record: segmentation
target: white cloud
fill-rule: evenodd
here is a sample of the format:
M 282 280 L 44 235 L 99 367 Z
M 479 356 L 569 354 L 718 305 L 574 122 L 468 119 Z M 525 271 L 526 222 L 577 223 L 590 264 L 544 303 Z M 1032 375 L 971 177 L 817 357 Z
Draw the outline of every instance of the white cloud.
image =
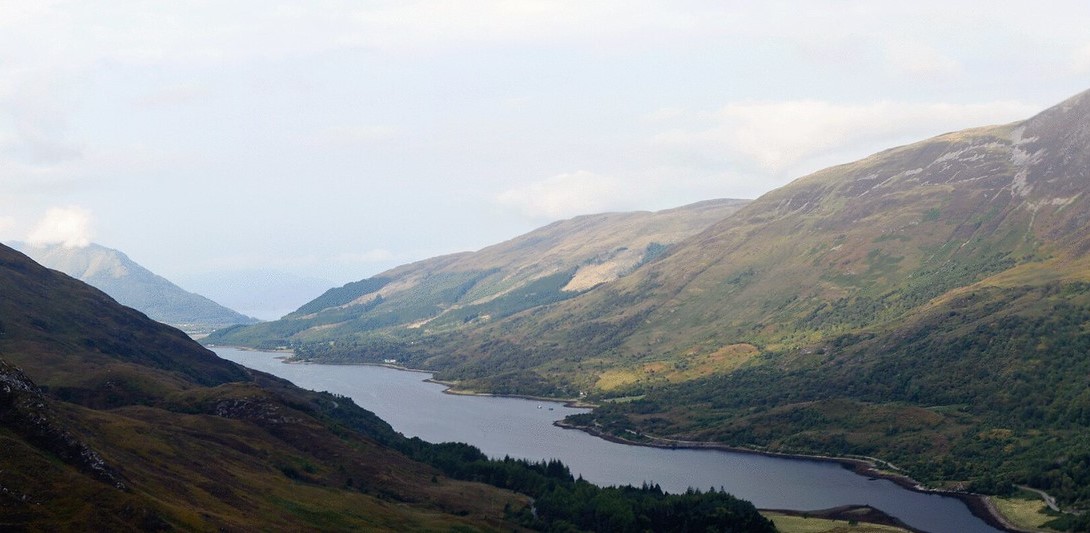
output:
M 947 2 L 883 3 L 839 0 L 812 3 L 631 0 L 354 0 L 191 2 L 0 0 L 0 216 L 10 217 L 5 234 L 23 239 L 47 207 L 77 203 L 95 212 L 99 238 L 132 243 L 133 253 L 159 257 L 163 268 L 183 269 L 175 250 L 187 247 L 186 262 L 211 262 L 200 254 L 239 253 L 244 264 L 279 264 L 298 272 L 383 261 L 381 250 L 339 256 L 340 251 L 387 247 L 395 258 L 484 245 L 510 221 L 529 227 L 515 212 L 541 219 L 605 210 L 661 208 L 715 196 L 755 196 L 804 172 L 944 131 L 1029 116 L 1040 108 L 1026 106 L 996 115 L 959 105 L 904 103 L 897 100 L 968 102 L 1011 97 L 1044 105 L 1081 88 L 1090 67 L 1085 0 L 1033 11 L 1016 2 Z M 309 235 L 289 217 L 265 217 L 269 205 L 294 204 L 302 217 L 329 217 L 340 211 L 360 214 L 355 222 L 386 240 L 361 245 L 357 224 L 333 224 L 321 235 Z M 458 218 L 443 208 L 477 215 L 444 230 L 462 240 L 440 239 L 418 229 Z M 260 235 L 223 234 L 222 226 L 249 227 L 255 219 L 269 222 Z M 192 218 L 182 231 L 173 213 L 198 210 L 217 215 Z M 400 203 L 401 182 L 422 208 L 410 213 Z M 175 199 L 172 211 L 148 214 L 165 193 Z M 289 260 L 278 257 L 286 243 L 312 254 Z M 143 239 L 151 227 L 174 237 L 160 242 Z M 359 202 L 359 212 L 330 206 L 332 189 L 337 205 Z
M 97 66 L 230 63 L 254 59 L 303 55 L 362 46 L 387 51 L 443 51 L 463 44 L 591 41 L 599 45 L 621 40 L 638 42 L 684 35 L 702 20 L 706 7 L 682 7 L 652 0 L 607 0 L 591 2 L 572 0 L 409 0 L 360 2 L 332 0 L 307 2 L 259 1 L 162 3 L 104 2 L 95 3 L 0 0 L 0 72 L 14 67 L 41 68 L 92 69 Z
M 91 212 L 78 206 L 50 208 L 42 219 L 31 231 L 26 239 L 29 244 L 37 245 L 61 244 L 66 247 L 87 247 L 91 242 L 91 227 L 92 217 Z
M 0 239 L 6 240 L 10 237 L 10 233 L 16 225 L 16 221 L 14 217 L 8 216 L 0 216 Z
M 894 41 L 887 45 L 887 56 L 891 65 L 897 72 L 916 77 L 939 77 L 955 74 L 961 72 L 961 64 L 956 60 L 944 54 L 934 47 L 924 43 L 913 41 Z
M 377 126 L 339 126 L 326 128 L 302 139 L 308 145 L 317 147 L 340 148 L 351 148 L 397 139 L 402 133 L 396 128 L 388 126 L 375 125 Z
M 688 111 L 682 107 L 663 107 L 643 116 L 643 120 L 650 123 L 665 123 L 676 120 L 685 116 Z
M 537 0 L 472 0 L 466 1 L 432 0 L 391 2 L 377 8 L 372 5 L 357 10 L 351 19 L 355 27 L 353 33 L 344 39 L 345 43 L 389 49 L 435 50 L 459 44 L 502 42 L 570 42 L 574 40 L 592 40 L 601 45 L 637 34 L 651 40 L 662 34 L 681 35 L 699 24 L 700 18 L 696 12 L 653 1 L 630 1 L 612 0 L 589 2 L 578 0 L 551 1 Z
M 576 172 L 560 174 L 542 180 L 505 191 L 496 196 L 496 202 L 502 206 L 512 209 L 527 217 L 543 219 L 560 219 L 577 215 L 601 212 L 617 205 L 626 194 L 622 182 L 615 178 L 581 170 Z
M 386 249 L 373 249 L 362 252 L 356 253 L 346 253 L 340 254 L 335 258 L 335 262 L 347 264 L 362 264 L 387 263 L 399 259 L 397 255 Z
M 665 209 L 714 198 L 754 198 L 768 189 L 763 176 L 726 171 L 710 172 L 706 169 L 686 166 L 658 165 L 605 175 L 584 171 L 564 173 L 509 189 L 492 197 L 496 205 L 533 223 L 539 223 L 598 213 Z
M 78 158 L 49 162 L 27 160 L 17 154 L 0 150 L 0 185 L 4 193 L 0 199 L 0 209 L 10 209 L 16 206 L 28 207 L 32 205 L 39 211 L 49 206 L 89 194 L 106 191 L 129 194 L 133 191 L 121 191 L 121 175 L 146 175 L 188 163 L 187 154 L 180 152 L 170 152 L 151 145 L 135 143 L 115 146 L 91 146 L 81 152 Z M 5 146 L 0 136 L 0 147 Z
M 1090 73 L 1090 42 L 1075 51 L 1072 55 L 1070 66 L 1073 73 L 1078 74 L 1083 74 Z
M 777 102 L 745 102 L 726 105 L 715 113 L 691 116 L 689 125 L 659 134 L 656 138 L 657 144 L 696 153 L 706 158 L 723 160 L 732 165 L 752 168 L 761 172 L 796 177 L 804 170 L 817 170 L 810 163 L 832 164 L 828 157 L 842 157 L 841 163 L 899 143 L 911 142 L 949 131 L 987 124 L 1003 123 L 1027 117 L 1038 110 L 1037 106 L 1013 102 L 998 102 L 979 104 L 922 103 L 885 101 L 866 104 L 845 104 L 812 100 Z
M 143 107 L 158 107 L 183 105 L 195 103 L 209 95 L 208 88 L 196 83 L 188 82 L 164 86 L 148 93 L 136 100 L 136 105 Z
M 0 130 L 0 152 L 35 165 L 51 165 L 80 158 L 82 154 L 82 147 L 68 138 L 68 119 L 72 106 L 69 98 L 53 76 L 42 74 L 21 77 L 7 90 L 8 94 L 0 98 L 0 105 L 7 108 L 7 115 L 10 120 L 10 130 L 6 132 Z

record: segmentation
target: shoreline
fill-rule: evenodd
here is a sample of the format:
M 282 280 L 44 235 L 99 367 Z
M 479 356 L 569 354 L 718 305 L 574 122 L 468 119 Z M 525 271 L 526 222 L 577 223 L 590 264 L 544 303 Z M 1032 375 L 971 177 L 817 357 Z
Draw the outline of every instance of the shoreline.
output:
M 524 399 L 529 400 L 561 404 L 565 407 L 571 408 L 592 409 L 599 405 L 590 403 L 577 399 L 568 399 L 530 395 L 489 393 L 457 389 L 455 384 L 457 383 L 429 378 L 424 381 L 431 383 L 439 384 L 447 387 L 442 393 L 460 396 L 471 396 Z M 424 370 L 416 370 L 422 372 L 431 372 Z
M 1034 531 L 1019 528 L 1007 519 L 990 500 L 988 495 L 928 488 L 907 475 L 880 469 L 879 463 L 900 471 L 895 465 L 877 458 L 849 457 L 779 452 L 700 441 L 684 441 L 659 437 L 644 436 L 659 442 L 643 442 L 630 440 L 600 431 L 596 428 L 567 423 L 562 419 L 552 422 L 556 427 L 580 431 L 601 439 L 620 444 L 671 449 L 707 449 L 810 461 L 837 463 L 859 475 L 880 479 L 886 479 L 907 490 L 924 494 L 931 494 L 954 498 L 965 503 L 971 514 L 990 526 L 1009 533 L 1034 533 Z M 447 386 L 443 393 L 454 395 L 515 398 L 563 404 L 565 407 L 593 409 L 596 405 L 573 399 L 543 397 L 527 395 L 486 393 L 456 389 L 457 383 L 429 378 L 424 381 Z M 806 510 L 766 510 L 788 514 L 807 514 Z M 425 370 L 390 367 L 394 369 L 421 372 L 430 372 Z
M 567 423 L 559 419 L 554 425 L 566 429 L 581 431 L 605 440 L 619 444 L 670 449 L 707 449 L 801 460 L 837 463 L 859 475 L 888 480 L 907 490 L 919 493 L 936 495 L 955 498 L 966 504 L 972 514 L 990 526 L 1011 533 L 1034 533 L 1029 530 L 1021 529 L 1008 521 L 989 500 L 989 496 L 980 494 L 928 488 L 906 475 L 883 470 L 874 462 L 880 460 L 872 458 L 867 459 L 859 458 L 779 452 L 700 441 L 684 441 L 659 437 L 645 437 L 659 442 L 644 442 L 631 440 L 601 431 L 596 428 Z M 888 465 L 894 466 L 887 462 L 880 461 Z
M 571 430 L 581 431 L 604 440 L 620 444 L 670 449 L 707 449 L 801 460 L 837 463 L 859 475 L 888 480 L 907 490 L 919 493 L 951 497 L 965 503 L 972 515 L 980 519 L 990 526 L 1009 533 L 1035 533 L 1031 530 L 1021 529 L 1009 522 L 989 499 L 988 495 L 928 488 L 906 475 L 880 469 L 878 462 L 897 470 L 893 464 L 876 458 L 860 458 L 778 452 L 700 441 L 686 441 L 643 435 L 658 442 L 644 442 L 631 440 L 601 431 L 596 428 L 567 423 L 562 419 L 552 422 L 555 426 Z M 475 391 L 459 390 L 456 383 L 428 377 L 424 381 L 445 386 L 443 393 L 452 395 L 514 398 L 562 404 L 566 407 L 592 409 L 598 406 L 580 400 L 526 395 L 485 393 Z M 337 363 L 302 361 L 292 362 L 284 361 L 285 364 L 312 364 L 358 366 L 378 366 L 400 371 L 430 374 L 434 376 L 434 371 L 410 368 L 391 363 Z M 222 346 L 247 351 L 274 353 L 294 353 L 293 350 L 262 350 L 238 346 Z M 792 510 L 768 510 L 782 512 Z M 793 511 L 801 514 L 808 511 Z
M 848 505 L 819 510 L 805 511 L 786 509 L 758 509 L 759 513 L 769 518 L 769 514 L 808 518 L 812 518 L 837 521 L 847 521 L 856 520 L 862 524 L 872 524 L 896 527 L 912 533 L 928 533 L 904 523 L 900 520 L 885 513 L 869 505 Z

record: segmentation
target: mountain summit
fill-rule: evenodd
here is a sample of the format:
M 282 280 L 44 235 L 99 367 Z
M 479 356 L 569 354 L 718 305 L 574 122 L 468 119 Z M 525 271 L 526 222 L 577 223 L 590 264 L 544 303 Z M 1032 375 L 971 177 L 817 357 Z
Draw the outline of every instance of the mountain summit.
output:
M 46 267 L 58 270 L 98 288 L 123 304 L 137 309 L 155 320 L 175 326 L 189 333 L 207 333 L 215 329 L 236 324 L 254 324 L 257 320 L 229 309 L 203 296 L 189 292 L 131 260 L 127 255 L 117 250 L 94 244 L 84 247 L 73 247 L 56 244 L 42 246 L 20 243 L 14 247 Z

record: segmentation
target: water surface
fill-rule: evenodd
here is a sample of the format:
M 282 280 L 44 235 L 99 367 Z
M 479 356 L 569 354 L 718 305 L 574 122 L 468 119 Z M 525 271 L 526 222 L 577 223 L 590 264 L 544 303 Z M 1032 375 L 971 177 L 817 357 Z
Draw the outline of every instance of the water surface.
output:
M 345 395 L 390 423 L 398 432 L 433 442 L 456 441 L 471 443 L 493 458 L 561 459 L 577 475 L 600 485 L 656 483 L 669 492 L 681 492 L 689 488 L 721 488 L 764 509 L 818 510 L 845 505 L 871 505 L 921 530 L 937 532 L 999 532 L 971 514 L 964 503 L 954 498 L 913 492 L 888 481 L 858 475 L 836 463 L 703 449 L 663 449 L 613 443 L 576 430 L 561 429 L 551 423 L 568 415 L 587 411 L 555 403 L 503 397 L 463 396 L 443 393 L 445 386 L 425 381 L 431 374 L 364 365 L 284 364 L 280 354 L 215 347 L 219 356 L 287 379 L 301 387 Z

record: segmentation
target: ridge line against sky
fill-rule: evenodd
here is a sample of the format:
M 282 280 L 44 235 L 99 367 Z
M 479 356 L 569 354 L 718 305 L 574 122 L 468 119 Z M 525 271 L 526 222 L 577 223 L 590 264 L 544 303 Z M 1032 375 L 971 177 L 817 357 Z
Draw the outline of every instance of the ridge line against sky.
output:
M 0 241 L 95 242 L 122 250 L 149 269 L 216 299 L 217 276 L 259 270 L 341 285 L 411 260 L 487 246 L 561 218 L 602 211 L 668 208 L 711 198 L 753 198 L 808 172 L 952 130 L 1022 119 L 1090 86 L 1090 4 L 1083 2 L 925 2 L 900 3 L 852 1 L 786 2 L 519 1 L 223 2 L 65 2 L 0 1 Z

